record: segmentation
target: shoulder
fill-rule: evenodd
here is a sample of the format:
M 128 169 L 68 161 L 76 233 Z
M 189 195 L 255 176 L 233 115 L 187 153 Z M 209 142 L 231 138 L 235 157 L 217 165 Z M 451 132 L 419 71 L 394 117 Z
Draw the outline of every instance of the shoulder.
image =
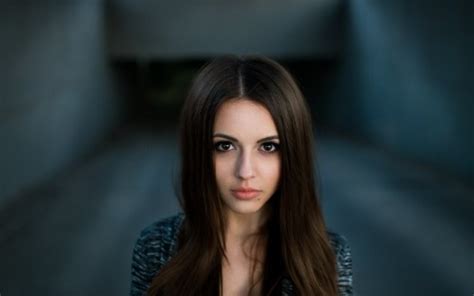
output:
M 166 261 L 171 253 L 175 251 L 179 232 L 184 216 L 181 212 L 179 214 L 157 221 L 148 226 L 141 231 L 136 243 L 136 244 L 146 256 L 148 260 L 155 260 Z
M 347 240 L 343 235 L 338 234 L 334 232 L 328 231 L 327 234 L 336 256 L 337 264 L 338 279 L 339 295 L 353 295 L 352 282 L 352 254 L 351 249 Z
M 176 250 L 179 232 L 184 216 L 181 212 L 179 214 L 157 221 L 148 226 L 141 231 L 135 243 L 132 256 L 131 277 L 131 295 L 144 295 L 150 283 L 154 276 L 169 260 Z
M 344 261 L 344 259 L 351 256 L 351 250 L 348 241 L 345 237 L 345 236 L 338 234 L 334 232 L 328 231 L 327 233 L 329 240 L 336 255 L 338 260 Z
M 180 213 L 173 216 L 171 216 L 155 222 L 143 229 L 140 234 L 138 240 L 147 243 L 148 248 L 152 249 L 162 245 L 175 245 L 179 231 L 181 227 L 182 222 L 184 219 L 184 214 Z

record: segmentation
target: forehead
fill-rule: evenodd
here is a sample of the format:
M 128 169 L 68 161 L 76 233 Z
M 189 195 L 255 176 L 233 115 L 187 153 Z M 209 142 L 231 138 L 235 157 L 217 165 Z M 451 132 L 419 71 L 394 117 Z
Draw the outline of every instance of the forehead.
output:
M 268 110 L 262 105 L 249 99 L 240 98 L 238 99 L 232 99 L 227 101 L 221 105 L 217 112 L 213 128 L 214 133 L 224 133 L 238 138 L 239 139 L 255 139 L 257 140 L 263 137 L 278 135 L 277 130 L 272 117 Z

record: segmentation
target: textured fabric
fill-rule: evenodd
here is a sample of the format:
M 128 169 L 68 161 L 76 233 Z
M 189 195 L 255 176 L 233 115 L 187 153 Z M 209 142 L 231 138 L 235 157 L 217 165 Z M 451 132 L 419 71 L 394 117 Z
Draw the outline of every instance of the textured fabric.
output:
M 154 276 L 170 259 L 176 253 L 177 247 L 177 239 L 180 228 L 185 216 L 181 213 L 154 223 L 144 229 L 140 234 L 136 242 L 133 252 L 131 270 L 131 285 L 130 296 L 139 296 L 146 295 L 146 292 Z M 329 239 L 337 257 L 338 283 L 339 295 L 344 296 L 353 294 L 352 287 L 352 264 L 351 251 L 344 237 L 332 232 L 328 232 Z M 294 295 L 294 288 L 293 284 L 289 278 L 284 278 L 281 283 L 281 287 L 282 295 Z

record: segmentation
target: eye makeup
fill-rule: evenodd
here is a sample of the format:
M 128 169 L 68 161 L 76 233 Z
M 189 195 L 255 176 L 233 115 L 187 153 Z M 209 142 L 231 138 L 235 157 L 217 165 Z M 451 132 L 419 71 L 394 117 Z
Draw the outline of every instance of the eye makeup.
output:
M 235 145 L 232 142 L 228 141 L 218 141 L 214 143 L 214 148 L 216 152 L 225 152 L 233 150 L 234 149 L 230 149 Z M 261 148 L 260 150 L 265 153 L 273 153 L 278 151 L 280 147 L 279 148 L 279 143 L 270 141 L 261 144 Z M 270 150 L 265 149 L 262 147 L 270 148 Z

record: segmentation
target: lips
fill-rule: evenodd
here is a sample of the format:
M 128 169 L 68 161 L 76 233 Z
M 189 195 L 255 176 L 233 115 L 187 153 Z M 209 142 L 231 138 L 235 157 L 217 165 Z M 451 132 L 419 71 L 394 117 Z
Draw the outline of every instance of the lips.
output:
M 261 191 L 251 187 L 240 187 L 232 190 L 233 191 L 246 192 L 259 191 Z
M 243 200 L 250 200 L 258 196 L 261 192 L 261 190 L 259 190 L 252 188 L 247 187 L 247 188 L 242 187 L 234 190 L 231 190 L 233 195 L 238 199 Z

